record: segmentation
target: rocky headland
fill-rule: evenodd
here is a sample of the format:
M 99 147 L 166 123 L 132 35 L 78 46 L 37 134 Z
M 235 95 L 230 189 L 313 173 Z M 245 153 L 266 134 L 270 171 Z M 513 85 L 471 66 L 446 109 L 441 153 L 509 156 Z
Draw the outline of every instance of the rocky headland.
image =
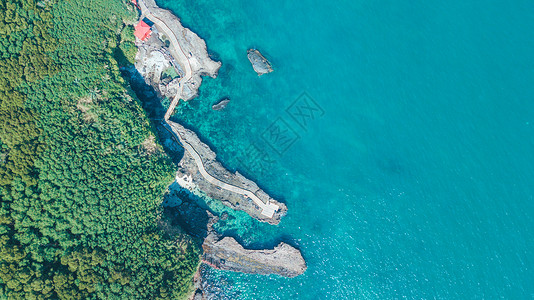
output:
M 222 166 L 216 159 L 216 155 L 206 144 L 202 142 L 194 132 L 175 122 L 168 121 L 168 129 L 176 132 L 175 136 L 179 138 L 178 142 L 187 148 L 191 147 L 192 151 L 185 151 L 184 155 L 180 162 L 176 177 L 178 184 L 196 194 L 205 195 L 211 198 L 220 200 L 225 205 L 236 210 L 242 210 L 254 218 L 260 221 L 272 224 L 277 224 L 281 221 L 281 217 L 287 213 L 287 209 L 286 205 L 272 198 L 260 188 L 255 182 L 248 179 L 243 176 L 238 172 L 232 173 Z M 194 157 L 200 158 L 205 171 L 210 175 L 223 183 L 222 185 L 218 185 L 206 178 L 199 169 L 199 165 Z M 244 191 L 248 191 L 252 194 L 236 192 L 229 187 L 235 187 Z
M 202 246 L 203 250 L 203 254 L 202 258 L 203 262 L 215 268 L 224 270 L 265 275 L 276 274 L 287 277 L 294 277 L 303 274 L 307 268 L 306 264 L 299 250 L 285 243 L 281 243 L 273 249 L 255 250 L 246 249 L 242 246 L 232 237 L 222 237 L 212 229 L 212 224 L 218 221 L 217 217 L 213 217 L 211 222 L 208 226 L 208 236 L 206 237 Z

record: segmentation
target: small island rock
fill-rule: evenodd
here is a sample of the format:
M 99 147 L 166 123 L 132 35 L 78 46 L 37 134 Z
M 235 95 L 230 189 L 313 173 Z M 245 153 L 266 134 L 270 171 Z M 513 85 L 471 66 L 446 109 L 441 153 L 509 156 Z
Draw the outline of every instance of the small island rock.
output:
M 217 111 L 225 109 L 230 100 L 229 98 L 225 98 L 223 99 L 222 99 L 218 102 L 216 104 L 212 105 L 212 109 Z
M 260 76 L 269 73 L 273 71 L 273 69 L 270 63 L 258 50 L 254 49 L 249 49 L 247 52 L 247 56 L 257 74 Z

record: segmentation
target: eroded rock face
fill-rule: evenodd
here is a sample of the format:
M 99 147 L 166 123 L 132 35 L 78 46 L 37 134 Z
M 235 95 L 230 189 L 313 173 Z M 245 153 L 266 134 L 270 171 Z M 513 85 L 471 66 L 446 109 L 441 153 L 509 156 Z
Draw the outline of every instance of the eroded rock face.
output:
M 258 50 L 254 49 L 249 49 L 247 52 L 247 56 L 257 74 L 260 76 L 269 73 L 273 71 L 273 69 L 270 63 Z
M 202 246 L 204 252 L 202 258 L 204 263 L 218 269 L 247 273 L 264 275 L 275 274 L 287 277 L 294 277 L 303 274 L 307 268 L 305 261 L 299 250 L 285 243 L 281 243 L 273 249 L 253 250 L 245 249 L 233 237 L 227 237 L 221 238 L 212 228 L 212 222 L 208 226 L 208 234 Z M 218 221 L 215 217 L 214 222 Z

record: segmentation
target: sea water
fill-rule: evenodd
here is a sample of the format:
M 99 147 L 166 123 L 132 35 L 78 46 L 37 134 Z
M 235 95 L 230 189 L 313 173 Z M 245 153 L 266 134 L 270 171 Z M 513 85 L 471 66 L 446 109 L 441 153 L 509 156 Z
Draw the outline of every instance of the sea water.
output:
M 534 1 L 389 1 L 351 0 L 331 1 L 159 0 L 158 4 L 175 12 L 184 24 L 204 38 L 212 56 L 223 63 L 217 79 L 205 78 L 198 98 L 180 106 L 174 118 L 193 130 L 217 152 L 219 160 L 229 169 L 243 172 L 276 198 L 286 203 L 289 211 L 278 227 L 260 223 L 239 212 L 218 224 L 218 230 L 253 249 L 273 247 L 282 240 L 300 248 L 309 266 L 305 274 L 295 278 L 241 274 L 210 269 L 206 275 L 210 283 L 210 292 L 227 299 L 390 299 L 394 298 L 487 299 L 531 299 L 534 295 L 534 36 Z M 272 62 L 275 72 L 258 77 L 245 57 L 248 48 L 257 48 Z M 210 106 L 224 97 L 232 99 L 224 111 L 213 111 Z

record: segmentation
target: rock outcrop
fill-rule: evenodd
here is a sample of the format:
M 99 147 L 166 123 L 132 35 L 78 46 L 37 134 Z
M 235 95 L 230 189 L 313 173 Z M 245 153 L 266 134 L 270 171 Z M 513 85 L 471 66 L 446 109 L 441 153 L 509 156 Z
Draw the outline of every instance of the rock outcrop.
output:
M 273 69 L 270 63 L 258 50 L 254 49 L 249 49 L 247 52 L 247 56 L 258 76 L 269 73 L 273 71 Z
M 225 98 L 219 101 L 215 104 L 212 107 L 212 109 L 217 111 L 225 109 L 230 100 L 231 99 Z
M 202 246 L 203 252 L 202 261 L 211 266 L 218 269 L 247 273 L 267 275 L 272 274 L 276 274 L 287 277 L 294 277 L 303 274 L 307 268 L 305 261 L 299 250 L 285 243 L 281 243 L 273 249 L 257 250 L 251 250 L 243 248 L 234 238 L 228 237 L 221 238 L 212 228 L 212 224 L 217 221 L 217 218 L 212 218 L 213 222 L 208 225 L 208 234 Z

